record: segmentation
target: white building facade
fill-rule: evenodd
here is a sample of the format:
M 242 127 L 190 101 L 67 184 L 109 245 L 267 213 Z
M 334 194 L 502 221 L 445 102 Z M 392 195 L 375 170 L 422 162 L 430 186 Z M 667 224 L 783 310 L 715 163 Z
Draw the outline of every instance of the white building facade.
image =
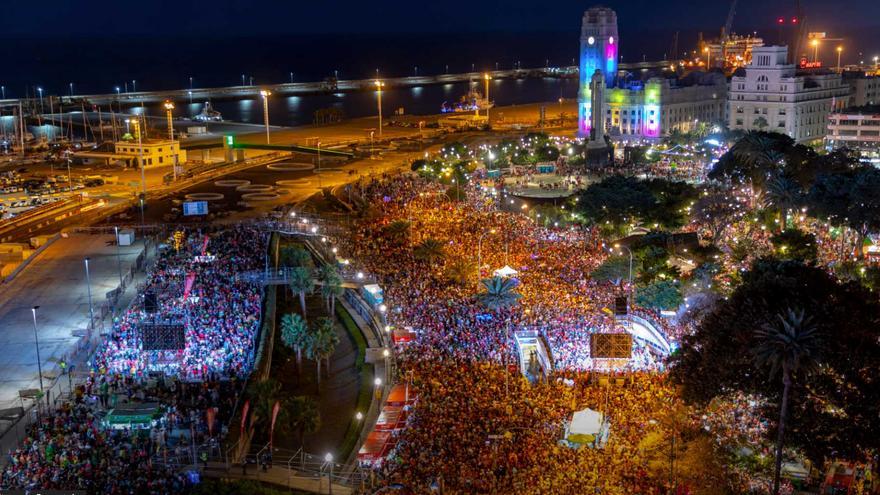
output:
M 803 143 L 825 139 L 828 122 L 828 115 L 832 112 L 841 110 L 847 106 L 850 90 L 839 74 L 828 73 L 798 74 L 795 65 L 786 63 L 788 48 L 784 46 L 766 46 L 753 48 L 751 63 L 746 67 L 744 76 L 735 76 L 731 79 L 728 101 L 728 125 L 731 130 L 759 130 L 782 133 L 792 137 L 796 142 Z
M 869 157 L 877 157 L 880 153 L 880 105 L 848 109 L 841 113 L 830 114 L 826 142 L 829 148 L 835 149 L 844 147 L 859 150 Z

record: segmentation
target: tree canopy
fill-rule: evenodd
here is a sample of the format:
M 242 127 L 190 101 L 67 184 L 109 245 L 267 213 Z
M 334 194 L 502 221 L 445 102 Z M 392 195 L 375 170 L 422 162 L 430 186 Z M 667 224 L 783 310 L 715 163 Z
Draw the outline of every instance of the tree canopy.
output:
M 801 449 L 811 460 L 819 462 L 831 454 L 846 458 L 856 458 L 868 450 L 880 447 L 880 375 L 880 328 L 877 320 L 880 313 L 880 301 L 866 289 L 857 283 L 841 283 L 823 269 L 806 265 L 801 262 L 761 259 L 743 277 L 743 282 L 727 299 L 718 302 L 699 324 L 694 334 L 685 337 L 680 351 L 671 359 L 671 378 L 681 385 L 686 400 L 703 404 L 733 391 L 759 395 L 768 399 L 761 413 L 768 418 L 777 418 L 782 387 L 763 370 L 756 369 L 752 354 L 758 343 L 756 331 L 774 320 L 784 308 L 802 308 L 816 326 L 817 337 L 823 342 L 819 369 L 807 379 L 796 378 L 791 388 L 789 422 L 786 428 L 786 444 Z

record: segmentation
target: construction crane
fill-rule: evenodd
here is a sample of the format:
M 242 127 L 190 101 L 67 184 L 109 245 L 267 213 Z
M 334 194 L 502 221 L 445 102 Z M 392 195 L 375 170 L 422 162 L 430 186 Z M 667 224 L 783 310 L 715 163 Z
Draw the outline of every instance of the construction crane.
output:
M 721 34 L 721 45 L 723 66 L 727 59 L 727 46 L 732 27 L 732 24 L 737 4 L 737 0 L 733 0 L 731 4 L 725 24 L 722 29 Z
M 790 63 L 795 63 L 800 55 L 802 43 L 806 32 L 806 17 L 803 11 L 802 5 L 800 0 L 796 0 L 796 20 L 798 25 L 795 31 L 795 37 L 796 35 L 794 50 L 790 55 Z

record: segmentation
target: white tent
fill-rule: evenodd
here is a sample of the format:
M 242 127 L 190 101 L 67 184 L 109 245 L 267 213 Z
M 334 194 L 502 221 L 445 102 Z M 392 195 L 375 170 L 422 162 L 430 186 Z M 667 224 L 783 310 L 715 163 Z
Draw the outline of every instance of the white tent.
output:
M 563 444 L 575 448 L 582 446 L 588 446 L 594 448 L 603 448 L 610 433 L 610 426 L 602 413 L 587 408 L 583 410 L 575 412 L 572 417 L 567 426 L 564 439 Z
M 580 434 L 597 436 L 600 433 L 605 416 L 601 413 L 588 408 L 583 410 L 574 412 L 569 429 L 569 434 Z
M 505 265 L 505 266 L 501 268 L 494 271 L 494 275 L 499 277 L 508 278 L 517 275 L 519 272 L 509 266 Z

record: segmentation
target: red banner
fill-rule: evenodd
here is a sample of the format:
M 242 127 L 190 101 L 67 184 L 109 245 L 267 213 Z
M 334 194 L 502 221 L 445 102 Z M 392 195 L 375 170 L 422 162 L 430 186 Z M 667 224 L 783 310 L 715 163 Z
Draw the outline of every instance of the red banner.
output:
M 269 441 L 270 447 L 272 444 L 273 435 L 274 431 L 274 427 L 278 414 L 280 410 L 280 401 L 276 401 L 273 407 L 271 420 L 270 427 L 270 437 Z
M 201 252 L 201 254 L 203 257 L 206 253 L 209 240 L 209 236 L 207 235 L 204 236 L 203 244 Z
M 183 296 L 184 302 L 188 298 L 195 280 L 196 276 L 195 272 L 188 272 L 185 282 L 185 291 Z
M 213 428 L 217 410 L 213 407 L 209 407 L 206 411 L 206 419 L 210 437 L 213 436 Z
M 243 406 L 242 412 L 241 427 L 241 433 L 243 437 L 245 429 L 247 415 L 249 408 L 249 400 L 246 400 L 246 401 Z

